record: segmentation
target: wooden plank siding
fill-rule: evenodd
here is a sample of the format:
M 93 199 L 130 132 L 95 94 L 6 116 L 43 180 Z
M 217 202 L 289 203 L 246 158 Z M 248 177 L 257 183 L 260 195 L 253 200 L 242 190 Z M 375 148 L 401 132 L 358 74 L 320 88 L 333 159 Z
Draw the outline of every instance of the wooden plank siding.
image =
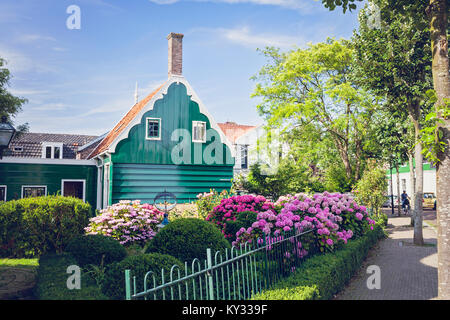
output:
M 133 200 L 138 199 L 145 203 L 152 203 L 156 195 L 160 192 L 166 191 L 174 193 L 177 198 L 177 202 L 182 203 L 191 202 L 195 200 L 198 193 L 205 192 L 209 192 L 212 187 L 218 191 L 229 190 L 231 186 L 231 180 L 233 176 L 233 168 L 229 166 L 211 166 L 163 165 L 141 164 L 114 164 L 113 181 L 112 204 L 122 200 Z
M 31 185 L 45 185 L 47 188 L 47 195 L 57 194 L 61 194 L 61 186 L 62 180 L 86 180 L 85 187 L 85 200 L 91 205 L 94 213 L 96 207 L 97 193 L 97 169 L 95 165 L 79 165 L 57 164 L 44 164 L 22 163 L 0 163 L 0 185 L 7 185 L 7 201 L 21 198 L 22 186 Z

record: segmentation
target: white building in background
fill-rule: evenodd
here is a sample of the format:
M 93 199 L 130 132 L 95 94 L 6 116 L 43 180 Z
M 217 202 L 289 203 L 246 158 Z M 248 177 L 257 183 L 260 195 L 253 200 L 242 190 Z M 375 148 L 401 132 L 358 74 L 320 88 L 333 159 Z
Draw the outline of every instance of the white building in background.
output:
M 263 172 L 267 174 L 275 173 L 280 159 L 288 150 L 287 145 L 280 143 L 279 134 L 279 130 L 270 130 L 269 139 L 267 131 L 263 125 L 257 126 L 243 125 L 233 122 L 217 123 L 227 137 L 232 142 L 235 152 L 234 176 L 241 174 L 246 175 L 249 171 L 250 167 L 256 163 L 263 164 Z
M 428 192 L 436 194 L 436 168 L 429 163 L 423 163 L 423 192 L 426 193 Z M 399 169 L 400 195 L 404 190 L 410 197 L 413 192 L 413 184 L 411 180 L 410 173 L 410 169 L 409 165 L 402 165 Z M 392 170 L 392 182 L 393 194 L 398 196 L 397 179 L 397 175 L 394 167 Z M 388 195 L 391 195 L 391 183 L 390 179 L 391 177 L 391 173 L 389 169 L 387 172 L 389 181 L 388 190 Z

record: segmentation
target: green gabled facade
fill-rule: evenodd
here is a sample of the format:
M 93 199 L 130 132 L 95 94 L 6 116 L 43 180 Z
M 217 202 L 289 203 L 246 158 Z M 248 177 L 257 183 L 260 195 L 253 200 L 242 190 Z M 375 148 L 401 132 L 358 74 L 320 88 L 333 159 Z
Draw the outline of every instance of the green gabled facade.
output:
M 207 192 L 212 188 L 219 191 L 230 189 L 233 172 L 234 160 L 229 146 L 222 141 L 226 138 L 218 127 L 207 114 L 201 112 L 199 103 L 192 100 L 192 96 L 188 94 L 187 83 L 184 78 L 177 77 L 169 80 L 167 84 L 161 89 L 160 98 L 150 102 L 136 117 L 122 138 L 118 137 L 111 145 L 111 150 L 95 157 L 97 158 L 103 171 L 102 193 L 104 198 L 103 206 L 115 203 L 121 200 L 132 200 L 137 199 L 150 204 L 158 193 L 165 191 L 175 194 L 177 201 L 181 203 L 194 201 L 198 193 Z M 193 125 L 197 122 L 204 122 L 206 130 L 205 141 L 201 142 L 194 141 Z M 158 139 L 148 139 L 148 120 L 158 119 L 160 133 Z

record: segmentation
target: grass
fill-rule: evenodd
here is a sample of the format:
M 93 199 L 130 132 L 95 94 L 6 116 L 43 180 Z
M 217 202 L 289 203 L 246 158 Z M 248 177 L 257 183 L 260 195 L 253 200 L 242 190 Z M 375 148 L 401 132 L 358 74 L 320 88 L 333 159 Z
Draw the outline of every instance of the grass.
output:
M 1 258 L 0 261 L 0 268 L 7 267 L 13 267 L 26 268 L 33 269 L 37 268 L 39 264 L 37 258 L 29 259 L 17 259 Z

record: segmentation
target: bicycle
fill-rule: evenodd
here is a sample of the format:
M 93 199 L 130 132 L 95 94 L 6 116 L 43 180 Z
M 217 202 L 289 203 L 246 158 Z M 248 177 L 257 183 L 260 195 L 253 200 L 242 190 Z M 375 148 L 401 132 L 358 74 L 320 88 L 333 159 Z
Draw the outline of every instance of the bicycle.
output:
M 410 211 L 410 205 L 409 201 L 405 201 L 402 205 L 402 211 L 404 215 L 408 215 Z

